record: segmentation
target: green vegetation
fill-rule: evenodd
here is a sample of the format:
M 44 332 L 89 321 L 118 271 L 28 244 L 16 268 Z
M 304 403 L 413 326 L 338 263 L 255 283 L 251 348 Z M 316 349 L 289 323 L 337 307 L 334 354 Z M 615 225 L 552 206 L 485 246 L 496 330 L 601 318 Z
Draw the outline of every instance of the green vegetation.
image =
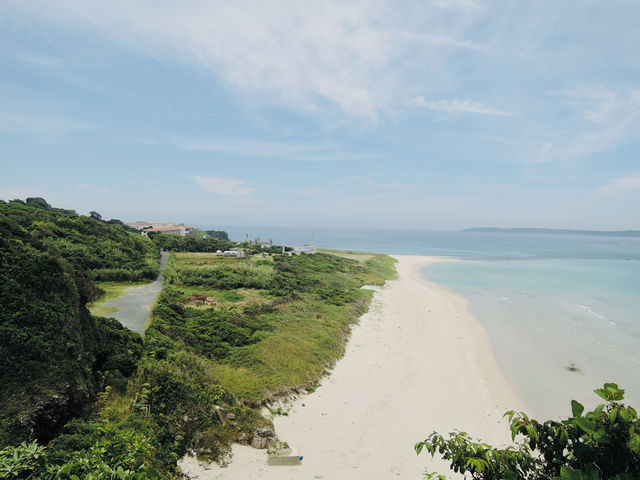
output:
M 51 208 L 43 199 L 27 199 L 27 202 L 0 202 L 0 330 L 0 416 L 0 445 L 14 444 L 32 438 L 47 442 L 58 434 L 69 419 L 84 412 L 98 392 L 112 384 L 117 391 L 126 389 L 126 379 L 132 375 L 142 351 L 141 338 L 111 319 L 91 317 L 85 305 L 102 293 L 90 280 L 97 268 L 119 268 L 118 259 L 98 252 L 100 246 L 114 246 L 118 238 L 122 239 L 121 251 L 131 265 L 145 265 L 156 249 L 147 241 L 137 250 L 136 240 L 119 226 L 107 225 L 98 220 L 77 215 L 73 212 Z
M 519 439 L 514 445 L 501 449 L 494 448 L 487 444 L 473 442 L 466 433 L 451 433 L 448 439 L 436 432 L 414 446 L 418 454 L 424 449 L 433 456 L 437 453 L 450 462 L 453 471 L 470 475 L 473 479 L 494 480 L 523 480 L 527 479 L 546 480 L 632 480 L 640 478 L 640 421 L 635 409 L 621 403 L 625 392 L 612 382 L 594 392 L 606 401 L 592 411 L 584 413 L 584 406 L 572 400 L 572 416 L 560 422 L 549 420 L 542 424 L 523 413 L 508 412 L 513 440 Z M 447 477 L 433 473 L 426 477 L 442 479 Z
M 0 235 L 10 232 L 11 236 L 26 237 L 39 249 L 53 251 L 70 263 L 74 270 L 82 272 L 94 281 L 137 281 L 156 278 L 159 270 L 158 260 L 159 250 L 152 242 L 140 235 L 133 234 L 120 225 L 102 221 L 95 218 L 78 215 L 74 211 L 52 208 L 41 198 L 29 198 L 24 202 L 17 200 L 9 202 L 0 202 Z
M 166 276 L 169 286 L 163 292 L 153 313 L 153 322 L 146 334 L 145 351 L 157 358 L 164 358 L 176 351 L 190 351 L 206 360 L 214 377 L 244 405 L 257 406 L 290 389 L 300 389 L 311 386 L 342 353 L 350 326 L 366 309 L 372 292 L 359 288 L 367 284 L 381 284 L 393 274 L 393 259 L 382 255 L 370 255 L 365 262 L 328 254 L 291 256 L 278 254 L 268 261 L 252 259 L 250 264 L 242 261 L 216 263 L 215 259 L 205 255 L 177 254 Z M 199 296 L 204 300 L 192 299 Z
M 229 239 L 227 232 L 223 231 L 212 230 L 208 230 L 204 232 L 213 238 L 219 239 L 220 240 L 224 240 L 228 241 Z
M 213 252 L 214 254 L 218 250 L 227 250 L 236 247 L 234 243 L 221 238 L 208 235 L 194 234 L 190 234 L 183 237 L 177 235 L 149 232 L 149 238 L 162 250 L 176 252 Z
M 208 232 L 194 231 L 183 237 L 175 235 L 152 232 L 149 233 L 149 238 L 162 250 L 176 252 L 210 252 L 214 254 L 218 250 L 223 251 L 240 247 L 246 251 L 250 255 L 263 253 L 278 254 L 282 252 L 282 246 L 275 246 L 264 248 L 259 245 L 245 243 L 237 244 L 228 240 L 228 236 L 226 232 L 216 231 L 206 231 Z M 291 248 L 287 247 L 287 251 L 291 251 Z

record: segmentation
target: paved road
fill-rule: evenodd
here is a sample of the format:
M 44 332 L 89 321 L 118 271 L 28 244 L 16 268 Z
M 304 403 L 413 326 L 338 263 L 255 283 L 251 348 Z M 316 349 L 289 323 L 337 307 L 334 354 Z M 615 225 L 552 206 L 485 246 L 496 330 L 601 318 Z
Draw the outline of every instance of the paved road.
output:
M 151 308 L 156 297 L 161 290 L 163 285 L 163 281 L 161 273 L 154 282 L 144 285 L 138 287 L 134 287 L 125 294 L 113 299 L 101 306 L 103 308 L 109 308 L 114 307 L 120 310 L 106 315 L 116 318 L 125 326 L 141 335 L 144 335 Z M 168 261 L 168 254 L 162 251 L 160 263 L 160 272 L 166 268 Z

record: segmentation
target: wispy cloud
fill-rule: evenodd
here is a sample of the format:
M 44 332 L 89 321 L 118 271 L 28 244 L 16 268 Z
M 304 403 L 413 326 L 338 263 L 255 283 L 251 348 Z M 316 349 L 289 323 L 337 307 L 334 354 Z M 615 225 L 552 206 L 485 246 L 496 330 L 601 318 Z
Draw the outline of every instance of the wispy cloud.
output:
M 426 100 L 423 96 L 414 97 L 414 103 L 429 110 L 448 113 L 469 113 L 485 115 L 506 116 L 510 116 L 514 114 L 512 113 L 496 109 L 481 103 L 466 99 L 441 100 L 431 101 Z
M 225 196 L 238 197 L 246 196 L 255 191 L 255 188 L 246 186 L 244 180 L 223 177 L 197 176 L 193 176 L 189 178 L 195 182 L 201 190 L 212 193 Z
M 76 187 L 81 189 L 97 191 L 102 192 L 108 192 L 109 190 L 108 188 L 100 185 L 92 184 L 76 184 Z
M 65 135 L 74 132 L 88 130 L 93 127 L 89 124 L 67 116 L 61 113 L 42 111 L 38 112 L 36 111 L 14 112 L 0 111 L 0 132 L 10 134 L 31 134 L 36 135 L 39 139 L 47 141 L 56 140 Z
M 448 24 L 441 23 L 437 14 L 444 7 L 427 2 L 416 4 L 409 9 L 411 17 L 407 22 L 407 12 L 388 1 L 357 0 L 350 2 L 335 0 L 320 3 L 267 1 L 212 2 L 205 0 L 193 0 L 186 9 L 168 2 L 143 1 L 131 3 L 124 0 L 98 3 L 81 0 L 68 0 L 47 4 L 25 0 L 15 10 L 23 10 L 29 18 L 70 28 L 85 28 L 127 48 L 163 60 L 194 65 L 221 78 L 239 92 L 251 95 L 256 99 L 308 112 L 321 112 L 332 106 L 348 116 L 375 122 L 380 114 L 402 104 L 403 92 L 415 90 L 421 80 L 416 75 L 406 75 L 418 62 L 426 72 L 434 65 L 440 64 L 456 49 L 483 50 L 482 46 L 464 37 L 464 28 L 467 15 L 453 16 Z M 455 9 L 474 10 L 475 1 L 457 0 Z
M 37 92 L 9 83 L 0 81 L 0 133 L 16 135 L 33 135 L 39 140 L 54 141 L 70 133 L 89 130 L 93 128 L 91 124 L 70 114 L 65 107 L 57 102 L 37 99 Z
M 278 141 L 262 141 L 233 137 L 218 137 L 220 138 L 196 139 L 182 139 L 176 141 L 177 146 L 182 149 L 190 151 L 201 151 L 224 152 L 246 157 L 264 157 L 296 162 L 336 162 L 372 159 L 376 155 L 349 151 L 341 149 L 334 145 L 318 143 L 302 143 Z
M 438 0 L 433 3 L 437 6 L 442 9 L 449 10 L 477 11 L 481 9 L 481 7 L 479 3 L 472 0 Z
M 551 138 L 543 142 L 532 159 L 536 162 L 545 162 L 559 160 L 567 160 L 590 155 L 613 149 L 622 143 L 640 138 L 640 90 L 634 89 L 620 92 L 600 87 L 583 87 L 555 92 L 552 94 L 558 98 L 569 108 L 572 121 L 571 128 L 559 138 Z
M 241 138 L 210 138 L 212 139 L 180 140 L 177 143 L 179 147 L 185 150 L 198 151 L 208 151 L 232 153 L 246 156 L 277 157 L 288 157 L 292 155 L 298 155 L 307 152 L 310 148 L 292 143 L 259 141 Z
M 29 64 L 45 68 L 59 68 L 65 66 L 65 62 L 61 58 L 48 55 L 36 54 L 27 54 L 22 57 L 23 61 Z
M 633 176 L 620 177 L 609 181 L 597 189 L 597 194 L 606 196 L 615 195 L 631 191 L 640 190 L 640 175 L 631 175 Z

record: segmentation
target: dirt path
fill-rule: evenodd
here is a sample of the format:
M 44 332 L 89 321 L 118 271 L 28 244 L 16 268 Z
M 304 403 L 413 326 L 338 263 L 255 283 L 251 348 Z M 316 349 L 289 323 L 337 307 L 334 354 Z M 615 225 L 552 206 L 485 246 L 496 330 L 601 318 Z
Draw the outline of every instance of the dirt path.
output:
M 119 310 L 107 315 L 116 318 L 126 327 L 143 336 L 146 329 L 151 307 L 154 302 L 156 297 L 161 290 L 163 285 L 163 281 L 161 273 L 166 267 L 168 262 L 168 253 L 162 251 L 160 263 L 160 272 L 156 280 L 152 283 L 136 287 L 132 287 L 128 292 L 105 303 L 101 308 L 116 308 Z

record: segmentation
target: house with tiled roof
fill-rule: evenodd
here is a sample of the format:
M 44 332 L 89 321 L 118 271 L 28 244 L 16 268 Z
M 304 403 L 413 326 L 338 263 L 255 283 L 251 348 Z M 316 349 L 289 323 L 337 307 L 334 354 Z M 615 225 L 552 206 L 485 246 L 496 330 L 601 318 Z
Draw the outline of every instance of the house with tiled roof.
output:
M 196 230 L 196 228 L 189 225 L 181 224 L 177 225 L 170 222 L 128 222 L 124 225 L 140 230 L 143 235 L 145 235 L 150 232 L 173 234 L 183 236 L 187 235 L 190 232 Z

